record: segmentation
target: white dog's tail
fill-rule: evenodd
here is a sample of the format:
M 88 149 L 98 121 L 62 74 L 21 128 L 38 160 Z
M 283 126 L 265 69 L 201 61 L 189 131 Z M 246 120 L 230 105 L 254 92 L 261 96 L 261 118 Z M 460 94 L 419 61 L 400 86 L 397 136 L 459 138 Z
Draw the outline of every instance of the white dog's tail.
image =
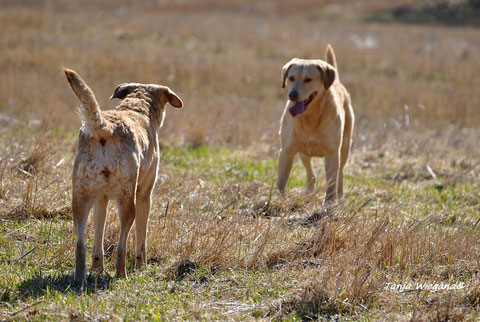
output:
M 326 49 L 325 58 L 326 62 L 333 66 L 337 71 L 336 75 L 337 79 L 338 80 L 339 80 L 338 69 L 337 65 L 336 58 L 334 51 L 331 45 L 329 44 L 328 44 Z
M 97 101 L 93 92 L 78 74 L 74 71 L 64 67 L 64 72 L 71 87 L 81 104 L 81 106 L 79 110 L 82 123 L 87 126 L 93 136 L 100 137 L 104 135 L 110 135 L 113 133 L 111 124 L 102 115 Z

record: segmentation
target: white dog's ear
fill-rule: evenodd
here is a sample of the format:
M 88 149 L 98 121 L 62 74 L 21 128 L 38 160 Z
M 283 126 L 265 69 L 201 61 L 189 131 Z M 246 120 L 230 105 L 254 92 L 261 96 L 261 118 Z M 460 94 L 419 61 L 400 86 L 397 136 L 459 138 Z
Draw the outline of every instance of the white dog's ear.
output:
M 173 92 L 170 88 L 167 87 L 167 94 L 168 102 L 173 106 L 177 108 L 181 108 L 183 105 L 183 103 L 179 96 Z
M 282 88 L 285 88 L 286 84 L 286 79 L 288 75 L 289 70 L 294 63 L 296 59 L 297 58 L 292 58 L 288 63 L 283 66 L 282 71 Z
M 157 85 L 153 84 L 151 89 L 151 93 L 153 94 L 157 101 L 163 104 L 166 104 L 167 102 L 173 106 L 173 107 L 180 108 L 183 106 L 183 103 L 179 96 L 168 87 L 166 86 L 161 85 Z
M 322 63 L 324 64 L 317 64 L 317 68 L 319 69 L 321 75 L 325 90 L 329 90 L 328 89 L 333 83 L 336 77 L 336 69 L 331 65 L 327 63 Z
M 126 96 L 132 92 L 141 85 L 137 83 L 124 83 L 119 85 L 118 85 L 114 91 L 114 92 L 110 98 L 110 99 L 117 98 L 123 100 Z

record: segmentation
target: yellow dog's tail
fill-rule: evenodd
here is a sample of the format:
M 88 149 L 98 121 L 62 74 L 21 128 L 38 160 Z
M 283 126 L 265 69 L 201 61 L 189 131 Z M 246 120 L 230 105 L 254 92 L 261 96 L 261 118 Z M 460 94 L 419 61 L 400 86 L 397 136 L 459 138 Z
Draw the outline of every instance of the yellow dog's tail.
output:
M 110 123 L 103 117 L 98 103 L 93 92 L 79 75 L 74 71 L 64 67 L 63 69 L 70 85 L 73 91 L 81 103 L 81 106 L 79 110 L 82 123 L 86 126 L 91 134 L 96 137 L 99 137 L 112 134 L 112 128 Z
M 329 44 L 328 43 L 325 54 L 325 58 L 326 62 L 333 66 L 337 71 L 336 76 L 338 81 L 339 78 L 338 73 L 338 69 L 337 65 L 336 58 L 334 51 L 331 45 Z

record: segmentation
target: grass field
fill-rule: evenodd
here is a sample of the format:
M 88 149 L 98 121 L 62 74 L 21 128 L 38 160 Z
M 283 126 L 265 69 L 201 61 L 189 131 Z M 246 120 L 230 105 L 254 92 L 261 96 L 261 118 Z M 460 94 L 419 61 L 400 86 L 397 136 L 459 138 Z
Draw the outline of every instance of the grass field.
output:
M 478 320 L 480 316 L 480 112 L 479 70 L 480 30 L 466 26 L 414 25 L 370 22 L 372 16 L 400 5 L 420 6 L 423 1 L 317 1 L 183 0 L 132 2 L 107 0 L 83 1 L 0 1 L 0 259 L 0 319 L 142 320 L 149 319 L 402 320 Z M 133 270 L 134 229 L 129 236 L 127 279 L 114 278 L 114 253 L 119 231 L 116 209 L 109 205 L 105 238 L 106 272 L 89 272 L 87 290 L 73 288 L 75 236 L 71 218 L 71 173 L 80 122 L 75 108 L 78 104 L 61 71 L 63 65 L 77 70 L 93 89 L 103 109 L 113 108 L 116 102 L 108 100 L 117 84 L 125 82 L 152 82 L 170 86 L 184 101 L 184 109 L 168 109 L 165 126 L 161 131 L 162 160 L 150 214 L 146 269 Z M 313 195 L 302 195 L 306 173 L 297 159 L 284 197 L 275 190 L 279 122 L 286 95 L 281 89 L 280 69 L 291 57 L 322 58 L 327 43 L 331 43 L 336 51 L 340 77 L 352 95 L 356 119 L 353 151 L 346 169 L 346 195 L 337 208 L 327 215 L 321 211 L 325 180 L 322 159 L 316 160 L 317 190 Z M 426 284 L 457 284 L 457 290 L 430 290 Z M 87 235 L 87 259 L 93 247 L 93 228 L 90 220 Z M 392 285 L 410 285 L 402 293 Z

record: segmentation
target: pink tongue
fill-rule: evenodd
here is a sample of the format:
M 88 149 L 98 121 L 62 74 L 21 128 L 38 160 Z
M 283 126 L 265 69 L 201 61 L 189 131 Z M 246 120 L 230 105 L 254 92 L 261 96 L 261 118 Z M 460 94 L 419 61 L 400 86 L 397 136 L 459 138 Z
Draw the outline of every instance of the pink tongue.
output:
M 303 101 L 301 102 L 295 102 L 295 104 L 289 108 L 289 110 L 290 114 L 294 117 L 304 112 L 306 109 L 304 102 Z

